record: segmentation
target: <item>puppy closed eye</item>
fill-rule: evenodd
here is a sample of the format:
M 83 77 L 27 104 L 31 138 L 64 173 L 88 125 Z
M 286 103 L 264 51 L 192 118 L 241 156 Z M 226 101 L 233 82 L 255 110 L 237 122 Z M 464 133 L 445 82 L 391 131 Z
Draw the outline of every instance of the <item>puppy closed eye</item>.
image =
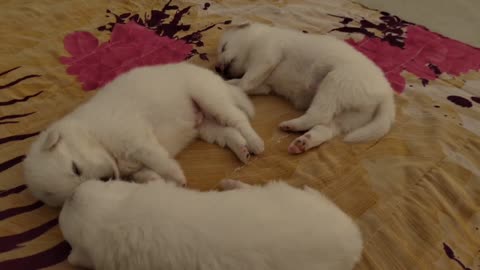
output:
M 223 45 L 221 49 L 222 54 L 224 51 L 225 53 L 227 43 L 223 44 Z
M 229 70 L 234 63 L 235 63 L 236 59 L 237 58 L 234 58 L 230 60 L 226 65 L 225 70 Z
M 49 192 L 47 191 L 43 193 L 44 197 L 50 198 L 54 196 L 54 193 L 53 192 Z
M 82 174 L 81 170 L 80 169 L 76 163 L 74 162 L 72 162 L 72 169 L 75 175 L 77 176 L 81 176 Z

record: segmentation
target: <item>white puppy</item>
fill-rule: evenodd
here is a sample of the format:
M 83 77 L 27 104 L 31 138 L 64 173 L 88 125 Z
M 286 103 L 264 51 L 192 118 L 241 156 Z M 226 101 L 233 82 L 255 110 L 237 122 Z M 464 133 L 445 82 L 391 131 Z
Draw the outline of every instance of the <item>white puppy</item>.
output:
M 258 24 L 243 24 L 232 28 L 225 33 L 220 41 L 218 63 L 215 69 L 228 78 L 242 78 L 229 81 L 241 87 L 249 94 L 268 94 L 273 92 L 290 100 L 297 109 L 307 110 L 301 117 L 281 123 L 280 128 L 286 131 L 309 131 L 294 141 L 289 147 L 289 153 L 301 153 L 326 141 L 340 133 L 347 133 L 344 140 L 350 142 L 355 142 L 380 138 L 388 132 L 395 118 L 395 109 L 393 92 L 381 69 L 370 60 L 345 42 L 329 36 L 310 34 Z
M 134 270 L 166 269 L 173 270 L 187 269 L 208 270 L 294 270 L 351 270 L 361 256 L 362 242 L 361 234 L 357 226 L 347 215 L 320 193 L 309 188 L 302 190 L 291 187 L 282 182 L 270 183 L 263 187 L 250 187 L 224 192 L 200 192 L 181 188 L 166 182 L 158 181 L 141 184 L 118 181 L 103 182 L 99 181 L 87 181 L 78 186 L 71 198 L 65 202 L 60 215 L 59 222 L 62 233 L 73 249 L 67 260 L 73 265 L 100 270 Z M 226 185 L 232 186 L 232 179 Z
M 32 192 L 39 199 L 52 206 L 60 206 L 78 184 L 86 179 L 113 178 L 140 170 L 133 177 L 140 181 L 154 180 L 160 177 L 185 185 L 186 181 L 184 174 L 177 162 L 172 158 L 198 135 L 211 142 L 227 145 L 245 162 L 248 158 L 250 151 L 257 155 L 263 151 L 263 141 L 251 127 L 247 115 L 253 115 L 253 106 L 243 91 L 226 83 L 217 75 L 209 70 L 185 63 L 137 68 L 117 78 L 102 89 L 95 96 L 72 112 L 46 129 L 32 145 L 24 164 L 25 181 Z

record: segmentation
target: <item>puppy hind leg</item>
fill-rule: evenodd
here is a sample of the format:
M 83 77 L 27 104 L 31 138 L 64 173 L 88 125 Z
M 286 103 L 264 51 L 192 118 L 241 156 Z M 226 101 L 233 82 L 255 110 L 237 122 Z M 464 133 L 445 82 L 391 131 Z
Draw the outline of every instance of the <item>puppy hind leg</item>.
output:
M 330 72 L 324 79 L 317 88 L 317 92 L 305 114 L 297 118 L 280 123 L 279 128 L 285 131 L 306 131 L 317 125 L 328 125 L 333 119 L 339 108 L 338 107 L 337 90 L 339 87 L 338 80 L 333 72 Z
M 243 136 L 246 140 L 252 151 L 256 154 L 262 153 L 264 149 L 264 142 L 252 127 L 246 114 L 236 106 L 228 92 L 230 86 L 222 81 L 218 81 L 220 82 L 212 85 L 206 85 L 199 88 L 191 93 L 193 99 L 205 113 L 210 115 L 217 120 L 220 124 L 236 128 Z
M 250 157 L 250 153 L 249 148 L 245 139 L 240 133 L 239 131 L 231 127 L 222 126 L 218 124 L 212 120 L 206 120 L 199 128 L 199 134 L 200 138 L 210 143 L 215 143 L 222 147 L 226 146 L 235 153 L 235 154 L 243 163 L 247 163 Z
M 297 138 L 289 145 L 288 150 L 289 154 L 298 154 L 303 153 L 308 150 L 317 146 L 329 140 L 335 136 L 340 132 L 339 128 L 335 124 L 331 124 L 333 125 L 327 126 L 319 125 L 315 126 L 305 134 Z
M 340 128 L 342 133 L 348 133 L 365 125 L 372 120 L 373 116 L 374 118 L 376 108 L 372 106 L 371 108 L 362 108 L 354 111 L 350 110 L 351 111 L 345 111 L 336 116 L 334 120 Z

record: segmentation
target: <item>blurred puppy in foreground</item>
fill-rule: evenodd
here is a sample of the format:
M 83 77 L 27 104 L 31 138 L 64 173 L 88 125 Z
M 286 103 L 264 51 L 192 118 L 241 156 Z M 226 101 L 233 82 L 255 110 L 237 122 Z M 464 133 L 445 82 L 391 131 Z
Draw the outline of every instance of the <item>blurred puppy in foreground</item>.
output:
M 281 182 L 270 183 L 265 186 L 251 186 L 232 180 L 224 180 L 220 185 L 225 189 L 234 189 L 223 192 L 202 192 L 185 189 L 164 181 L 156 181 L 143 184 L 115 181 L 103 182 L 94 180 L 82 183 L 65 203 L 62 209 L 59 220 L 63 235 L 73 248 L 67 260 L 73 265 L 100 270 L 142 270 L 159 269 L 182 270 L 188 269 L 207 270 L 240 270 L 251 269 L 274 270 L 351 270 L 361 256 L 362 246 L 361 234 L 357 226 L 347 215 L 320 193 L 310 188 L 298 189 Z

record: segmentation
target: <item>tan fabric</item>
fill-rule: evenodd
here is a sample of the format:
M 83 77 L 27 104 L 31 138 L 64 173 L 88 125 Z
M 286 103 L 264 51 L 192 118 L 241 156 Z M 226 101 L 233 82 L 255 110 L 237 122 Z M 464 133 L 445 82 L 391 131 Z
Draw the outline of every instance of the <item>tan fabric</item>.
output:
M 301 114 L 285 101 L 276 97 L 253 97 L 258 112 L 252 124 L 266 142 L 265 154 L 254 158 L 246 167 L 241 164 L 230 151 L 202 142 L 196 142 L 178 156 L 192 188 L 204 190 L 214 189 L 219 180 L 226 177 L 238 179 L 253 184 L 261 184 L 271 180 L 283 179 L 296 186 L 308 185 L 323 192 L 359 222 L 365 241 L 363 257 L 356 269 L 462 269 L 460 264 L 447 256 L 451 250 L 461 263 L 472 269 L 479 267 L 480 185 L 480 104 L 473 102 L 470 108 L 459 107 L 446 99 L 447 95 L 480 96 L 480 74 L 473 72 L 456 78 L 444 76 L 425 87 L 412 75 L 404 73 L 408 79 L 406 92 L 397 96 L 397 120 L 391 132 L 382 140 L 360 144 L 347 144 L 337 138 L 308 153 L 297 156 L 288 155 L 286 150 L 295 135 L 281 132 L 276 127 L 280 122 Z M 69 54 L 63 48 L 63 36 L 74 31 L 89 31 L 103 41 L 108 40 L 110 33 L 97 31 L 97 27 L 112 21 L 104 16 L 107 8 L 118 14 L 125 12 L 143 13 L 163 7 L 166 1 L 143 0 L 131 1 L 109 1 L 3 0 L 0 4 L 0 73 L 15 67 L 22 66 L 0 77 L 1 86 L 24 76 L 38 74 L 11 87 L 0 89 L 0 102 L 21 98 L 44 91 L 24 102 L 0 106 L 0 117 L 36 112 L 27 116 L 0 121 L 21 121 L 17 123 L 0 124 L 0 167 L 6 168 L 9 163 L 2 163 L 24 154 L 34 137 L 3 142 L 6 137 L 37 132 L 72 109 L 93 92 L 85 93 L 74 77 L 67 74 L 64 66 L 58 61 L 60 56 Z M 380 14 L 344 0 L 250 1 L 246 0 L 210 1 L 211 6 L 204 11 L 204 1 L 175 1 L 171 3 L 182 7 L 194 5 L 181 22 L 192 25 L 191 32 L 227 19 L 260 21 L 318 33 L 326 33 L 332 29 L 341 26 L 338 19 L 327 15 L 331 14 L 376 20 Z M 65 246 L 54 250 L 54 254 L 44 255 L 63 240 L 57 226 L 21 242 L 17 236 L 56 218 L 58 211 L 44 206 L 22 211 L 18 207 L 33 205 L 36 201 L 27 190 L 0 197 L 0 217 L 7 217 L 0 221 L 0 266 L 16 266 L 8 269 L 31 269 L 34 259 L 27 257 L 35 254 L 47 263 L 65 260 Z M 202 33 L 205 46 L 197 50 L 208 54 L 210 61 L 203 61 L 196 56 L 190 61 L 210 68 L 214 64 L 215 49 L 221 30 L 215 27 Z M 21 163 L 0 172 L 0 190 L 10 190 L 23 184 Z M 63 262 L 48 269 L 71 269 L 67 263 Z M 7 243 L 19 243 L 18 249 L 7 248 Z M 18 259 L 26 264 L 19 268 L 19 262 L 11 259 Z M 343 34 L 332 32 L 336 36 L 346 38 Z M 452 249 L 444 250 L 444 243 Z M 10 216 L 11 210 L 19 214 Z M 54 259 L 56 253 L 61 259 Z

